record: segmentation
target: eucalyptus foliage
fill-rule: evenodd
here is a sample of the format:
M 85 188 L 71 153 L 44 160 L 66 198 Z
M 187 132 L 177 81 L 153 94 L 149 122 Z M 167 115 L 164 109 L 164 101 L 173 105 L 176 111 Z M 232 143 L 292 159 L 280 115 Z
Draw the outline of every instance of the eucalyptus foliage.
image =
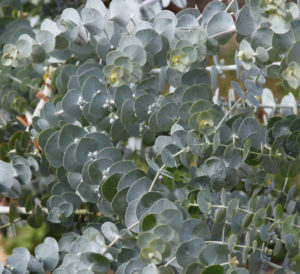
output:
M 227 6 L 220 1 L 211 1 L 201 14 L 197 8 L 187 8 L 176 14 L 163 9 L 170 1 L 113 0 L 107 8 L 101 0 L 89 0 L 77 9 L 67 7 L 59 16 L 34 23 L 31 14 L 21 18 L 1 18 L 0 38 L 1 52 L 0 96 L 2 143 L 0 147 L 0 195 L 16 200 L 10 207 L 9 218 L 1 217 L 5 227 L 11 227 L 25 220 L 36 229 L 44 223 L 61 236 L 59 240 L 49 237 L 36 247 L 32 256 L 26 248 L 16 248 L 0 268 L 3 273 L 105 273 L 111 269 L 117 274 L 193 273 L 262 273 L 267 269 L 273 269 L 275 273 L 299 273 L 300 221 L 298 217 L 300 210 L 299 195 L 293 181 L 300 171 L 300 121 L 296 99 L 300 84 L 300 27 L 299 4 L 282 0 L 247 0 L 245 6 L 239 8 L 236 0 L 232 0 Z M 231 65 L 225 66 L 219 58 L 220 48 L 234 38 L 240 46 Z M 226 100 L 218 95 L 227 70 L 235 69 L 237 76 Z M 281 83 L 288 95 L 284 96 L 278 110 L 272 91 L 265 86 L 268 79 Z M 264 120 L 259 120 L 256 114 L 259 109 L 264 109 Z M 187 3 L 177 0 L 173 3 L 182 8 Z

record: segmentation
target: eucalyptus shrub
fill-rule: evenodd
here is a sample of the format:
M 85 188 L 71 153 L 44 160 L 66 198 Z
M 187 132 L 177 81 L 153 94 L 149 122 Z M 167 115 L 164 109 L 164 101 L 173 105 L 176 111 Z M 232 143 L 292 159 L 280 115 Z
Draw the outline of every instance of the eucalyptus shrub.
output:
M 2 143 L 0 147 L 0 195 L 12 199 L 8 216 L 2 215 L 3 228 L 11 228 L 25 221 L 36 228 L 45 223 L 59 236 L 58 240 L 48 237 L 35 248 L 33 256 L 26 248 L 17 247 L 0 268 L 5 273 L 105 273 L 110 270 L 118 274 L 193 273 L 261 273 L 271 269 L 276 273 L 299 273 L 300 222 L 298 216 L 300 209 L 299 195 L 294 180 L 300 169 L 300 121 L 296 99 L 300 84 L 300 27 L 299 4 L 282 0 L 248 0 L 241 9 L 234 0 L 226 5 L 220 1 L 211 1 L 200 15 L 199 9 L 187 8 L 176 14 L 162 8 L 170 1 L 157 1 L 113 0 L 107 9 L 100 0 L 89 0 L 78 9 L 67 8 L 53 20 L 48 18 L 34 25 L 30 16 L 9 20 L 3 17 L 0 41 L 2 49 L 0 84 Z M 219 57 L 220 47 L 232 40 L 234 35 L 239 47 L 231 64 L 226 66 Z M 272 91 L 265 86 L 268 79 L 280 84 L 287 93 L 280 105 L 276 104 Z M 227 100 L 219 96 L 228 70 L 237 71 Z M 263 119 L 258 119 L 256 113 L 261 108 L 264 112 Z M 174 1 L 177 5 L 185 6 L 185 1 Z

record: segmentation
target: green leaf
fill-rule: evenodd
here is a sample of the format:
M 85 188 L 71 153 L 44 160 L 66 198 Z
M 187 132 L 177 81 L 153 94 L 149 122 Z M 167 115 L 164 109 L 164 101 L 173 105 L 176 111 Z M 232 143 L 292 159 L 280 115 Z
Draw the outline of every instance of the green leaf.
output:
M 130 58 L 130 60 L 140 65 L 141 66 L 145 65 L 145 64 L 147 60 L 146 58 L 147 58 L 145 50 L 141 47 L 137 45 L 132 45 L 125 47 L 123 50 L 124 54 Z
M 239 205 L 239 200 L 238 198 L 234 198 L 229 201 L 226 214 L 229 220 L 231 219 L 237 214 Z
M 46 52 L 43 46 L 35 44 L 35 45 L 32 46 L 32 51 L 31 56 L 34 63 L 40 63 L 44 61 L 46 57 Z
M 135 182 L 145 177 L 145 173 L 142 170 L 138 169 L 131 169 L 133 170 L 129 170 L 128 172 L 124 170 L 124 173 L 120 180 L 118 184 L 118 189 L 119 191 L 127 187 L 128 187 L 132 186 Z
M 30 36 L 24 35 L 22 36 L 20 36 L 20 37 L 16 43 L 16 46 L 18 50 L 18 57 L 21 58 L 26 58 L 30 56 L 32 51 L 32 38 Z
M 36 33 L 36 37 L 35 38 L 39 45 L 42 46 L 45 52 L 46 53 L 48 54 L 54 50 L 55 46 L 55 37 L 50 31 L 44 30 L 40 30 Z
M 164 197 L 162 195 L 160 192 L 156 192 L 152 191 L 153 192 L 149 192 L 143 195 L 143 197 L 139 200 L 136 211 L 137 217 L 140 218 L 148 211 L 154 202 Z
M 15 164 L 13 166 L 15 170 L 15 177 L 20 183 L 20 184 L 29 186 L 32 176 L 32 174 L 30 169 L 27 165 L 23 164 Z
M 162 257 L 161 253 L 153 248 L 149 247 L 146 247 L 142 249 L 140 253 L 141 259 L 144 263 L 149 264 L 149 263 L 156 264 L 160 264 L 162 261 Z
M 55 240 L 55 239 L 49 237 L 44 240 L 44 243 L 43 243 L 39 245 L 35 248 L 34 252 L 37 258 L 43 262 L 45 270 L 50 271 L 54 269 L 57 264 L 59 260 L 58 251 L 58 246 Z M 55 244 L 52 243 L 55 242 Z
M 94 158 L 96 155 L 97 157 L 97 152 L 106 147 L 109 147 L 111 144 L 109 138 L 105 134 L 99 133 L 95 136 L 95 138 L 92 137 L 92 135 L 86 135 L 86 137 L 81 138 L 79 142 L 77 144 L 75 153 L 77 162 L 82 165 L 87 161 Z
M 90 270 L 94 272 L 92 273 L 105 273 L 109 270 L 110 266 L 110 263 L 108 259 L 104 256 L 103 255 L 92 252 L 86 252 L 80 255 L 80 261 L 81 261 L 86 265 L 87 265 Z
M 134 123 L 135 119 L 134 110 L 134 102 L 130 99 L 125 101 L 124 102 L 122 105 L 120 116 L 121 123 L 125 125 Z
M 226 209 L 224 208 L 218 208 L 216 212 L 215 218 L 214 220 L 216 224 L 223 223 L 225 221 L 226 215 Z
M 142 221 L 142 225 L 141 226 L 143 231 L 145 231 L 150 230 L 156 226 L 158 222 L 159 216 L 158 214 L 149 214 L 145 216 Z
M 247 139 L 244 143 L 243 148 L 243 161 L 245 161 L 248 156 L 249 153 L 252 145 L 251 139 Z
M 92 75 L 85 80 L 82 87 L 81 92 L 83 100 L 90 102 L 95 94 L 101 91 L 101 90 L 105 90 L 105 88 L 96 77 Z
M 58 141 L 59 145 L 62 150 L 65 150 L 69 144 L 73 143 L 74 142 L 79 141 L 80 138 L 87 134 L 87 133 L 82 127 L 70 124 L 65 124 L 61 129 L 59 134 Z
M 81 93 L 79 90 L 75 89 L 70 89 L 67 93 L 63 98 L 62 103 L 62 107 L 65 113 L 66 112 L 68 114 L 77 118 L 81 116 L 82 113 L 79 102 L 80 102 L 81 97 Z
M 198 194 L 197 198 L 197 202 L 201 211 L 206 214 L 207 214 L 210 208 L 212 202 L 212 198 L 211 193 L 209 190 L 205 189 L 202 189 Z
M 88 29 L 88 30 L 92 35 L 96 35 L 100 33 L 102 29 L 103 25 L 103 20 L 102 15 L 100 11 L 95 8 L 97 7 L 92 8 L 88 8 L 86 4 L 86 7 L 82 9 L 80 13 L 83 23 L 84 27 Z
M 257 28 L 257 24 L 253 19 L 251 15 L 251 11 L 249 9 L 248 5 L 246 5 L 242 7 L 242 8 L 239 12 L 239 14 L 237 18 L 236 25 L 237 33 L 243 36 L 247 36 L 252 34 L 256 29 Z
M 211 179 L 212 180 L 216 180 L 221 181 L 225 179 L 226 175 L 226 169 L 224 164 L 222 160 L 216 157 L 210 157 L 210 158 L 206 160 L 203 166 L 203 169 Z
M 171 137 L 170 136 L 166 136 L 162 135 L 156 138 L 154 148 L 156 153 L 161 154 L 165 147 L 171 144 L 173 144 L 173 141 Z
M 111 242 L 115 241 L 116 239 L 120 237 L 119 231 L 115 224 L 114 224 L 111 222 L 106 222 L 101 226 L 101 230 L 104 236 Z
M 300 171 L 300 160 L 298 157 L 297 159 L 293 161 L 288 170 L 288 177 L 294 177 L 298 175 Z
M 213 153 L 215 153 L 220 143 L 220 135 L 219 131 L 214 135 L 213 140 Z
M 171 127 L 177 118 L 179 110 L 179 108 L 177 104 L 175 103 L 167 103 L 158 111 L 156 117 L 156 121 L 158 126 L 161 131 L 168 131 Z
M 300 64 L 300 54 L 299 56 L 300 50 L 300 41 L 297 41 L 289 50 L 287 57 L 287 61 L 288 63 L 295 62 L 299 64 Z
M 27 217 L 27 220 L 28 224 L 34 228 L 38 228 L 42 226 L 44 224 L 46 217 L 46 215 L 40 206 L 35 206 L 32 211 L 32 213 L 31 215 Z
M 187 267 L 185 274 L 189 274 L 200 273 L 202 272 L 203 268 L 199 263 L 194 263 L 196 262 L 192 263 Z
M 228 239 L 228 249 L 232 252 L 237 242 L 237 238 L 235 234 L 232 234 Z
M 149 247 L 154 248 L 154 249 L 159 251 L 164 259 L 169 256 L 171 252 L 170 245 L 161 239 L 155 239 L 149 242 Z
M 194 262 L 199 262 L 198 255 L 201 249 L 204 247 L 205 243 L 203 239 L 201 238 L 195 238 L 195 239 L 181 243 L 177 250 L 176 255 L 177 262 L 183 267 L 185 267 L 189 265 Z
M 47 141 L 45 147 L 45 151 L 47 158 L 49 162 L 53 167 L 58 168 L 62 166 L 63 164 L 63 151 L 60 149 L 58 141 L 59 139 L 59 132 L 57 131 L 51 135 Z
M 207 224 L 199 220 L 195 219 L 187 219 L 183 224 L 180 233 L 180 237 L 182 241 L 188 241 L 199 237 L 206 240 L 210 239 L 210 233 L 209 228 Z
M 144 267 L 141 273 L 142 274 L 155 274 L 162 273 L 160 272 L 162 271 L 158 272 L 157 267 L 153 264 L 149 264 L 151 265 L 146 265 L 148 266 Z
M 257 205 L 257 199 L 258 201 L 257 196 L 257 194 L 253 194 L 250 199 L 248 205 L 248 209 L 253 212 L 256 211 Z
M 216 264 L 220 264 L 228 262 L 228 258 L 229 252 L 227 248 L 225 246 L 212 244 L 208 244 L 201 249 L 199 256 L 200 263 L 204 266 L 207 266 Z
M 228 269 L 226 273 L 229 274 L 249 274 L 249 272 L 246 268 L 234 267 L 230 267 L 232 268 Z
M 12 224 L 17 217 L 18 215 L 18 211 L 16 205 L 13 203 L 11 203 L 9 207 L 9 222 Z
M 211 1 L 205 7 L 203 11 L 202 18 L 202 23 L 203 25 L 207 25 L 207 24 L 214 15 L 220 12 L 225 10 L 226 9 L 226 5 L 223 2 Z
M 275 208 L 274 215 L 275 219 L 279 221 L 282 219 L 283 215 L 283 209 L 281 204 L 277 204 Z
M 289 215 L 291 216 L 288 216 L 283 220 L 282 225 L 282 232 L 286 234 L 289 234 L 291 231 L 292 230 L 293 216 Z
M 267 62 L 269 58 L 269 55 L 266 49 L 262 47 L 257 47 L 256 52 L 256 58 L 260 59 L 258 60 L 262 62 Z
M 130 19 L 130 14 L 127 12 L 123 12 L 126 11 L 127 11 L 129 7 L 127 5 L 125 2 L 120 2 L 116 0 L 113 0 L 110 4 L 110 10 L 112 19 L 121 25 L 125 27 L 128 23 Z
M 283 34 L 289 31 L 289 23 L 285 21 L 285 20 L 282 16 L 278 14 L 274 14 L 274 15 L 269 16 L 269 20 L 272 26 L 272 29 L 274 33 Z
M 245 228 L 247 228 L 251 223 L 254 216 L 254 213 L 248 213 L 244 218 L 242 223 L 242 227 Z
M 266 209 L 265 208 L 261 208 L 255 213 L 252 223 L 253 221 L 253 223 L 256 227 L 260 227 L 263 223 L 266 213 Z
M 179 151 L 178 147 L 176 146 L 177 145 L 171 144 L 167 146 L 166 146 L 162 152 L 161 157 L 164 164 L 168 167 L 173 168 L 178 166 L 175 157 L 173 155 Z
M 200 273 L 207 274 L 224 274 L 225 272 L 225 270 L 223 266 L 219 265 L 212 265 L 207 267 Z
M 236 29 L 235 26 L 233 19 L 231 15 L 225 12 L 220 12 L 216 14 L 209 20 L 207 27 L 208 36 L 208 40 L 213 38 L 215 39 L 222 45 L 228 42 L 232 36 Z
M 193 103 L 199 100 L 201 100 L 210 101 L 212 94 L 210 86 L 204 83 L 198 84 L 199 83 L 196 84 L 191 86 L 185 90 L 182 96 L 182 103 L 188 102 L 192 102 Z M 185 75 L 186 78 L 188 78 L 188 75 Z
M 105 180 L 101 185 L 101 192 L 104 198 L 110 202 L 112 202 L 113 199 L 118 192 L 118 189 L 117 189 L 119 181 L 121 177 L 121 174 L 117 173 L 115 173 Z

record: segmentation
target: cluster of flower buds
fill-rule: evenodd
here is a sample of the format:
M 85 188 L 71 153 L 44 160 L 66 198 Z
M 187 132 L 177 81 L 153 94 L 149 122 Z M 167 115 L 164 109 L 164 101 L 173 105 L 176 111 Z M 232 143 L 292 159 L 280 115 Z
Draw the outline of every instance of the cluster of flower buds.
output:
M 108 109 L 106 110 L 112 111 L 113 110 L 113 106 L 115 102 L 114 101 L 113 99 L 106 99 L 105 104 L 104 103 L 103 108 Z
M 106 180 L 108 178 L 109 174 L 109 168 L 108 168 L 106 169 L 102 172 L 103 177 L 101 178 L 104 180 Z
M 81 95 L 80 97 L 79 95 L 78 104 L 79 106 L 81 110 L 82 110 L 86 102 Z
M 88 153 L 88 157 L 89 157 L 94 160 L 95 159 L 96 159 L 98 152 L 96 151 L 92 152 L 90 152 Z
M 109 123 L 112 124 L 113 124 L 115 120 L 119 118 L 117 114 L 113 113 L 110 113 L 109 116 L 110 118 Z
M 157 103 L 152 103 L 154 104 L 149 105 L 147 114 L 149 114 L 149 115 L 154 112 L 157 106 Z

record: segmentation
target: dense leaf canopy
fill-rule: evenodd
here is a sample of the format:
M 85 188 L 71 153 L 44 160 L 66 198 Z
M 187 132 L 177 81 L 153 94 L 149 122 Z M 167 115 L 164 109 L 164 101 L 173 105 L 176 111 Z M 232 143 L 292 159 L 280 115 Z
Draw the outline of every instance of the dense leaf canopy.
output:
M 300 223 L 298 216 L 300 209 L 299 193 L 294 182 L 300 170 L 300 121 L 296 99 L 300 88 L 300 4 L 280 0 L 248 0 L 243 7 L 239 7 L 236 0 L 229 1 L 228 5 L 216 0 L 209 3 L 201 14 L 197 8 L 186 8 L 176 14 L 168 10 L 162 10 L 171 2 L 163 0 L 113 0 L 106 7 L 101 0 L 89 0 L 77 8 L 66 7 L 57 17 L 41 19 L 23 10 L 22 2 L 17 1 L 1 1 L 0 36 L 1 55 L 0 74 L 0 166 L 0 194 L 13 201 L 9 214 L 9 227 L 26 220 L 32 227 L 39 228 L 44 222 L 60 236 L 59 240 L 49 237 L 36 247 L 32 256 L 26 248 L 16 248 L 0 268 L 3 273 L 105 273 L 111 269 L 117 274 L 226 273 L 231 274 L 262 273 L 269 268 L 278 273 L 299 273 Z M 224 65 L 224 60 L 219 58 L 223 46 L 235 39 L 238 47 L 231 65 Z M 237 72 L 226 99 L 218 95 L 223 91 L 222 81 L 229 69 Z M 281 85 L 286 94 L 279 105 L 267 84 L 271 80 Z M 186 7 L 186 0 L 172 0 L 180 8 Z M 260 110 L 263 114 L 261 119 L 257 114 Z

